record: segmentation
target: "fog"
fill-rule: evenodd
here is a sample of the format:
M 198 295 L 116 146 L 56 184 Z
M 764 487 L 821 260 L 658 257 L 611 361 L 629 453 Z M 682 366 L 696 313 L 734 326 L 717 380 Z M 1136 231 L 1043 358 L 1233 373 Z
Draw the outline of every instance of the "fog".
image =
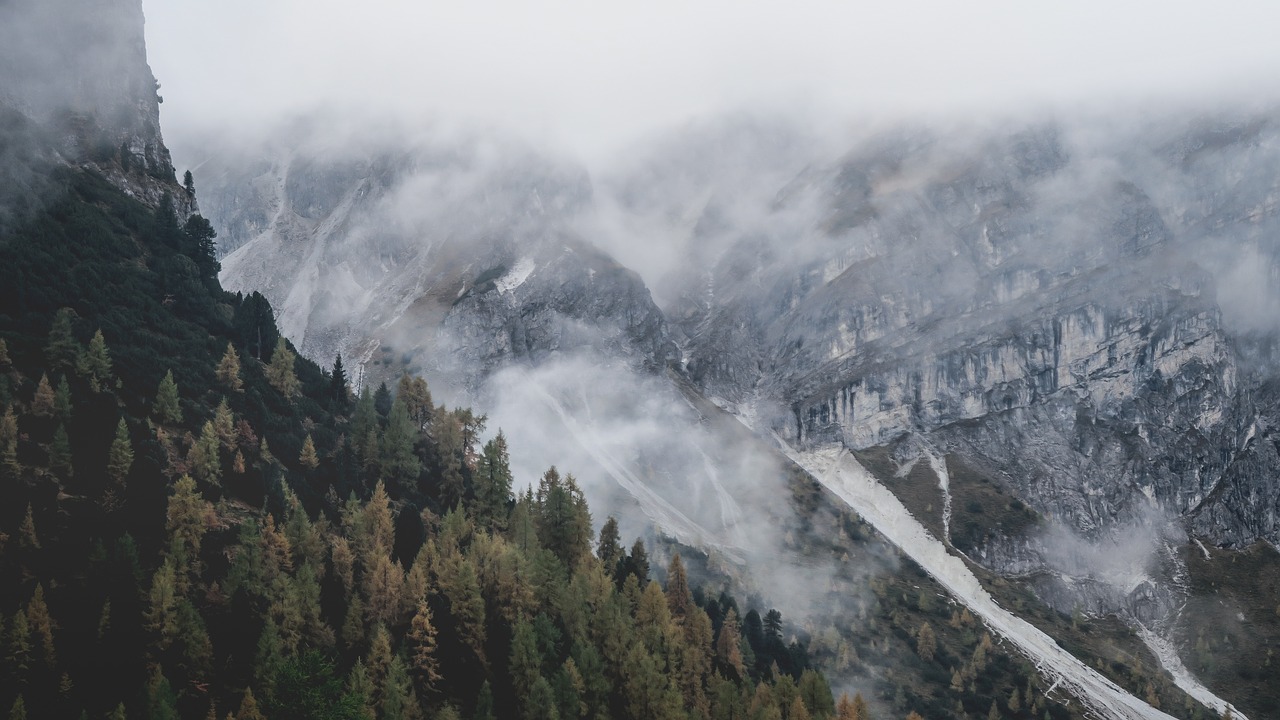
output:
M 149 61 L 164 86 L 164 123 L 170 142 L 182 148 L 184 135 L 198 127 L 237 127 L 254 131 L 285 116 L 319 107 L 418 121 L 429 117 L 495 127 L 589 158 L 610 154 L 646 133 L 733 109 L 788 109 L 807 116 L 873 121 L 926 115 L 987 114 L 1028 107 L 1126 103 L 1250 94 L 1273 85 L 1280 60 L 1272 29 L 1280 24 L 1280 5 L 1260 0 L 1211 7 L 1189 1 L 1113 3 L 1098 0 L 1056 5 L 995 1 L 967 5 L 935 0 L 875 4 L 804 0 L 800 2 L 659 2 L 627 7 L 570 0 L 543 2 L 412 3 L 377 0 L 356 5 L 330 0 L 188 2 L 177 0 L 145 0 Z

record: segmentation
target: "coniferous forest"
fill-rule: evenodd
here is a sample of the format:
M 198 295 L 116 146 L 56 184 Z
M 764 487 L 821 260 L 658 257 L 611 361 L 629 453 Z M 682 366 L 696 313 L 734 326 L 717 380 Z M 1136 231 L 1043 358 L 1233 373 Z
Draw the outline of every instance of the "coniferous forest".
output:
M 50 168 L 46 199 L 0 236 L 0 489 L 0 710 L 10 718 L 271 718 L 646 718 L 868 718 L 862 697 L 834 699 L 826 679 L 786 637 L 782 615 L 694 587 L 678 554 L 652 574 L 646 545 L 621 538 L 612 518 L 594 518 L 569 468 L 548 468 L 537 482 L 512 478 L 504 437 L 470 409 L 436 406 L 423 379 L 405 375 L 392 387 L 354 388 L 338 357 L 328 369 L 298 355 L 278 330 L 268 301 L 221 290 L 209 223 L 197 215 L 181 223 L 171 201 L 145 206 L 91 169 Z

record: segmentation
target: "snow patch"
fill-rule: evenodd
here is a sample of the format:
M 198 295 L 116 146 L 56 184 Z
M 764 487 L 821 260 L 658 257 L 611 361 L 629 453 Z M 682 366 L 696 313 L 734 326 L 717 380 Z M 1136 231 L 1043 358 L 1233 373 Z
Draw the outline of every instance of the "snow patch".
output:
M 504 295 L 522 285 L 532 273 L 537 266 L 531 258 L 523 257 L 515 264 L 513 268 L 495 282 L 495 286 L 499 293 Z

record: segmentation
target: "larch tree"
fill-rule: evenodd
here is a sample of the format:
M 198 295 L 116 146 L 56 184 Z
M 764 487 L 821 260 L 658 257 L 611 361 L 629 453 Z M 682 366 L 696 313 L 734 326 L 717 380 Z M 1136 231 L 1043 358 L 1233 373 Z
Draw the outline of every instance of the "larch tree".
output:
M 55 392 L 49 381 L 47 374 L 42 374 L 33 398 L 30 409 L 32 414 L 38 417 L 48 418 L 54 415 Z
M 397 386 L 396 397 L 403 400 L 409 417 L 420 430 L 424 430 L 429 426 L 434 409 L 432 397 L 426 382 L 423 378 L 406 373 L 400 377 Z
M 22 694 L 18 694 L 14 701 L 8 716 L 8 720 L 27 720 L 27 716 L 24 699 Z
M 102 332 L 99 328 L 95 333 L 86 350 L 79 359 L 78 368 L 80 374 L 88 379 L 93 392 L 99 392 L 110 386 L 112 363 Z
M 279 392 L 289 398 L 293 398 L 299 394 L 301 387 L 295 372 L 296 355 L 288 347 L 285 339 L 282 335 L 278 340 L 269 363 L 265 371 L 268 382 Z
M 233 344 L 228 342 L 226 350 L 216 368 L 216 378 L 222 385 L 230 390 L 238 392 L 243 391 L 243 381 L 241 375 L 241 363 Z
M 115 435 L 109 449 L 107 461 L 107 470 L 109 475 L 118 485 L 124 483 L 133 465 L 134 455 L 126 421 L 122 416 L 118 422 Z
M 170 369 L 159 383 L 152 409 L 153 416 L 162 424 L 175 425 L 181 422 L 182 416 L 179 401 L 179 391 Z
M 235 716 L 236 720 L 266 720 L 259 707 L 251 688 L 246 688 L 240 704 Z
M 307 433 L 299 458 L 299 463 L 308 470 L 315 470 L 319 464 L 319 460 L 311 434 Z
M 932 628 L 926 621 L 920 627 L 917 633 L 916 640 L 916 647 L 917 653 L 924 661 L 931 661 L 934 657 L 937 647 L 936 636 Z
M 425 599 L 420 599 L 410 625 L 408 636 L 410 668 L 424 694 L 431 692 L 441 679 L 440 670 L 440 662 L 437 653 L 436 630 L 432 621 L 431 612 Z
M 236 428 L 235 417 L 230 408 L 227 400 L 224 395 L 215 411 L 213 425 L 221 448 L 229 452 L 236 448 L 239 438 L 239 434 Z
M 206 530 L 205 518 L 206 512 L 206 503 L 197 488 L 195 481 L 189 475 L 182 475 L 174 484 L 173 492 L 168 501 L 166 516 L 166 529 L 171 544 L 176 543 L 184 548 L 187 556 L 193 561 L 199 556 L 202 540 Z
M 56 654 L 54 644 L 53 629 L 55 625 L 46 602 L 43 584 L 38 582 L 31 600 L 27 603 L 26 618 L 30 632 L 39 639 L 42 658 L 47 666 L 52 669 L 56 664 Z
M 674 553 L 668 567 L 666 597 L 671 615 L 677 622 L 681 622 L 691 613 L 695 606 L 686 571 L 679 553 Z
M 746 678 L 746 669 L 743 661 L 739 628 L 736 611 L 730 608 L 720 629 L 716 644 L 716 655 L 722 667 L 734 673 L 737 678 Z
M 19 543 L 21 547 L 32 549 L 40 549 L 41 545 L 37 533 L 34 518 L 32 505 L 29 502 L 20 528 Z
M 198 480 L 208 483 L 217 484 L 221 476 L 221 462 L 219 454 L 220 442 L 213 421 L 206 421 L 204 425 L 200 436 L 191 447 L 188 458 L 192 471 Z

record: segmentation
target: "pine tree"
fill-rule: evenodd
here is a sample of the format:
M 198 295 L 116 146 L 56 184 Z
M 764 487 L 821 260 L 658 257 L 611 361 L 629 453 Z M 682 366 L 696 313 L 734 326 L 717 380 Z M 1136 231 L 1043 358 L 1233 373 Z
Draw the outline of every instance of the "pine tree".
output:
M 996 701 L 993 699 L 991 707 L 987 716 L 988 720 L 1001 720 L 1002 716 L 1000 712 Z
M 186 170 L 184 174 L 183 183 L 184 188 L 190 198 L 195 198 L 195 187 L 192 173 L 190 170 Z
M 144 618 L 147 629 L 158 636 L 157 647 L 162 650 L 169 648 L 178 633 L 176 606 L 178 601 L 178 592 L 175 567 L 172 559 L 166 559 L 153 576 L 151 588 L 148 596 L 149 602 Z
M 339 352 L 336 357 L 331 375 L 330 386 L 330 399 L 336 403 L 339 409 L 345 411 L 346 407 L 350 400 L 350 393 L 347 376 L 343 366 L 341 354 Z
M 110 386 L 109 382 L 111 378 L 111 359 L 102 333 L 99 328 L 95 333 L 88 346 L 87 350 L 81 355 L 78 365 L 78 369 L 81 375 L 89 379 L 91 390 L 96 393 Z
M 20 530 L 20 538 L 19 543 L 21 547 L 32 549 L 40 549 L 41 545 L 38 538 L 35 525 L 32 506 L 29 502 L 25 514 Z
M 127 712 L 124 703 L 119 703 L 113 711 L 107 716 L 107 720 L 128 720 Z
M 511 497 L 511 491 L 513 479 L 510 466 L 507 443 L 504 435 L 500 429 L 497 436 L 487 442 L 483 448 L 480 465 L 475 481 L 475 513 L 481 527 L 499 532 L 506 529 L 507 513 Z
M 305 438 L 304 443 L 299 458 L 299 463 L 308 470 L 315 470 L 319 464 L 319 459 L 317 456 L 315 446 L 312 439 L 312 436 L 308 433 Z
M 800 696 L 796 696 L 790 705 L 789 712 L 787 716 L 787 720 L 810 720 L 811 717 L 808 709 L 802 700 Z M 910 717 L 908 720 L 912 720 Z
M 604 571 L 612 578 L 617 574 L 625 554 L 620 544 L 619 528 L 616 518 L 610 514 L 601 528 L 597 545 L 596 553 L 601 562 Z
M 23 696 L 20 693 L 16 698 L 12 706 L 7 720 L 27 720 L 27 715 Z
M 79 361 L 82 349 L 80 343 L 75 339 L 72 328 L 72 319 L 76 315 L 72 309 L 63 307 L 56 313 L 44 351 L 46 363 L 50 369 L 55 370 L 75 369 Z
M 148 683 L 146 696 L 147 704 L 147 720 L 179 720 L 176 695 L 169 681 L 164 675 L 160 665 L 156 665 L 152 677 Z
M 3 339 L 0 339 L 0 370 L 9 370 L 12 366 L 12 362 L 9 355 L 7 344 Z
M 31 413 L 38 417 L 51 417 L 54 413 L 55 394 L 54 390 L 50 384 L 47 374 L 42 374 L 33 398 L 31 405 Z
M 288 398 L 292 398 L 300 393 L 300 383 L 297 378 L 294 369 L 296 358 L 294 354 L 287 346 L 286 341 L 282 335 L 278 340 L 270 362 L 265 371 L 268 382 L 279 392 Z
M 420 720 L 422 716 L 409 674 L 404 662 L 400 656 L 396 655 L 391 659 L 383 686 L 380 707 L 382 720 Z
M 64 374 L 60 379 L 58 386 L 55 393 L 54 408 L 54 416 L 60 420 L 65 421 L 70 419 L 72 412 L 71 394 L 69 382 Z
M 178 389 L 170 369 L 163 378 L 158 386 L 152 410 L 153 415 L 161 424 L 175 425 L 181 422 L 182 416 L 179 401 Z
M 412 487 L 421 471 L 421 463 L 414 451 L 414 443 L 417 434 L 408 415 L 405 405 L 401 398 L 396 398 L 391 409 L 388 424 L 382 439 L 382 449 L 380 466 L 384 477 L 389 481 L 398 484 L 402 487 Z
M 432 622 L 431 613 L 425 599 L 420 599 L 411 623 L 407 639 L 409 644 L 410 666 L 424 694 L 430 692 L 441 679 L 439 660 L 436 656 L 436 630 Z
M 390 412 L 392 405 L 392 397 L 390 391 L 387 387 L 385 382 L 382 382 L 374 392 L 373 396 L 375 411 L 385 419 Z
M 22 681 L 33 663 L 33 649 L 31 643 L 31 637 L 30 626 L 25 612 L 20 611 L 15 614 L 14 619 L 6 640 L 6 663 L 11 672 Z
M 108 452 L 107 469 L 109 476 L 118 484 L 123 484 L 133 465 L 134 455 L 125 418 L 121 417 L 118 422 L 114 439 Z

